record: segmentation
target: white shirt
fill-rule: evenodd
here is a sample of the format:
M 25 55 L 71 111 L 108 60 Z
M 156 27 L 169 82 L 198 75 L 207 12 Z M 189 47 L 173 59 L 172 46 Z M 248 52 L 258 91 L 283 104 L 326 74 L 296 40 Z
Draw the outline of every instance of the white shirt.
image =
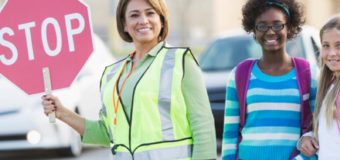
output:
M 333 121 L 330 127 L 327 126 L 326 119 L 326 115 L 325 110 L 326 112 L 326 107 L 323 102 L 322 104 L 319 117 L 319 126 L 318 130 L 319 138 L 319 147 L 320 145 L 319 154 L 319 160 L 340 160 L 340 133 L 338 129 L 336 120 L 333 120 Z M 329 90 L 330 90 L 334 87 L 332 86 L 331 86 Z M 328 93 L 325 95 L 328 96 Z

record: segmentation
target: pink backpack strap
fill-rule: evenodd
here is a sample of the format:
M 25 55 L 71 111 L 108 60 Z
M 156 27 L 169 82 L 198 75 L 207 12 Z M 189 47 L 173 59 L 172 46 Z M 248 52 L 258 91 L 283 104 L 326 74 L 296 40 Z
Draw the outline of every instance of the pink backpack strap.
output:
M 340 120 L 340 91 L 338 91 L 336 102 L 336 119 L 339 120 Z
M 337 127 L 340 135 L 340 92 L 339 90 L 337 95 L 336 102 L 336 119 Z
M 292 59 L 296 70 L 296 74 L 299 90 L 301 106 L 300 114 L 301 120 L 300 128 L 301 126 L 301 131 L 300 135 L 304 134 L 305 133 L 310 130 L 310 124 L 312 121 L 312 113 L 310 105 L 310 100 L 309 102 L 310 96 L 311 76 L 310 66 L 307 60 L 300 58 L 295 57 Z M 299 150 L 295 149 L 289 159 L 293 159 L 295 156 L 299 154 Z
M 301 105 L 302 103 L 300 114 L 301 112 L 301 125 L 302 133 L 300 134 L 304 134 L 310 130 L 310 124 L 312 121 L 312 113 L 309 100 L 310 95 L 311 77 L 310 65 L 309 65 L 308 61 L 305 60 L 301 58 L 294 57 L 293 60 L 294 65 L 296 69 L 297 79 L 299 88 Z
M 252 71 L 253 66 L 256 62 L 256 60 L 254 59 L 247 59 L 238 64 L 235 73 L 235 79 L 237 94 L 239 104 L 240 116 L 240 124 L 238 128 L 238 142 L 237 144 L 238 146 L 242 139 L 242 135 L 241 132 L 244 126 L 246 117 L 246 95 L 250 78 L 251 74 L 251 69 Z

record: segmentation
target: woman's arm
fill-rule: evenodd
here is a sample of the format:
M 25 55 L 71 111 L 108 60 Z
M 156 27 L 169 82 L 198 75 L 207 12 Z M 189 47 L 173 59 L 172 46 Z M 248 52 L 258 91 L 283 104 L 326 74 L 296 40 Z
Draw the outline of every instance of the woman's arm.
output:
M 182 91 L 184 95 L 186 105 L 188 110 L 190 125 L 192 130 L 193 136 L 193 159 L 217 159 L 216 138 L 214 121 L 207 93 L 203 79 L 200 69 L 194 60 L 192 55 L 189 51 L 185 56 L 184 65 L 184 74 L 182 86 Z
M 56 118 L 57 118 L 65 123 L 71 127 L 79 133 L 82 137 L 82 141 L 85 143 L 94 144 L 98 144 L 104 146 L 110 146 L 111 141 L 108 134 L 107 129 L 107 128 L 104 123 L 103 120 L 94 121 L 86 120 L 86 119 L 64 107 L 60 101 L 57 96 L 51 95 L 46 95 L 42 97 L 42 102 L 44 110 L 44 112 L 46 116 L 52 112 L 56 112 Z
M 71 111 L 62 105 L 60 101 L 56 96 L 50 94 L 48 95 L 44 95 L 42 98 L 42 104 L 44 109 L 44 113 L 48 116 L 51 112 L 55 112 L 57 118 L 70 126 L 74 129 L 81 135 L 83 135 L 85 127 L 85 118 L 84 118 L 77 114 Z

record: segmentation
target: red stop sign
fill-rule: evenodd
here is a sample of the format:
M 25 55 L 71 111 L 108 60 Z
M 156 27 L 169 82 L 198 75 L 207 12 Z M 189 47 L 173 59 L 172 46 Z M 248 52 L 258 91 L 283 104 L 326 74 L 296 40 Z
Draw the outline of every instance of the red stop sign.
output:
M 44 91 L 44 86 L 42 70 L 43 67 L 48 67 L 50 71 L 51 77 L 52 88 L 57 89 L 67 87 L 71 84 L 92 52 L 93 51 L 92 40 L 92 29 L 89 20 L 88 8 L 80 0 L 8 0 L 3 7 L 0 13 L 0 73 L 2 74 L 24 91 L 29 94 L 39 93 Z

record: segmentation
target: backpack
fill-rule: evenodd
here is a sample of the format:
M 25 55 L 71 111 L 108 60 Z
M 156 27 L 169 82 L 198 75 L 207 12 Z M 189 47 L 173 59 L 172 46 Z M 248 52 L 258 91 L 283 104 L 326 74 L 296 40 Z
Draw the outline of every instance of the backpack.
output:
M 299 89 L 301 105 L 301 109 L 300 113 L 301 117 L 301 131 L 300 136 L 310 130 L 310 124 L 312 121 L 312 113 L 311 108 L 309 102 L 309 98 L 311 79 L 311 73 L 309 63 L 305 60 L 301 58 L 293 57 L 295 58 L 291 58 L 296 69 L 296 75 Z M 238 130 L 238 138 L 237 147 L 242 140 L 242 136 L 241 132 L 245 124 L 246 114 L 246 95 L 252 68 L 256 61 L 255 59 L 247 59 L 242 62 L 237 66 L 235 74 L 235 78 L 237 94 L 239 103 L 240 117 L 240 124 Z M 290 158 L 295 157 L 299 153 L 296 148 Z

